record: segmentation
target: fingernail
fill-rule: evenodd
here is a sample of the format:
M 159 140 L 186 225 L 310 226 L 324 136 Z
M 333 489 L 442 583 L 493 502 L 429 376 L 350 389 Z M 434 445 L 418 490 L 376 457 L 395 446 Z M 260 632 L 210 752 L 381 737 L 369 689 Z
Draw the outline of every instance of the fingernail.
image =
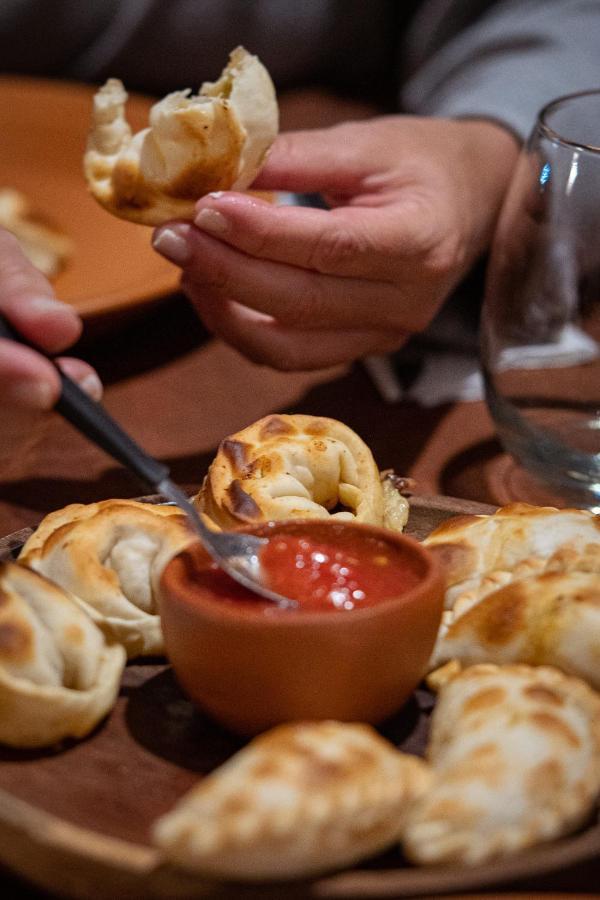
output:
M 62 312 L 67 311 L 74 315 L 76 315 L 74 308 L 69 304 L 52 298 L 44 297 L 37 297 L 30 299 L 27 303 L 27 307 L 35 312 L 43 314 L 49 312 Z
M 217 234 L 223 234 L 228 230 L 229 224 L 227 220 L 219 211 L 209 208 L 203 208 L 198 213 L 194 221 L 197 226 L 202 229 Z
M 18 406 L 22 406 L 38 410 L 48 410 L 53 406 L 56 398 L 55 393 L 51 385 L 44 381 L 19 381 L 5 386 L 5 396 L 8 402 Z
M 165 228 L 155 234 L 152 243 L 154 249 L 171 261 L 178 265 L 184 265 L 190 260 L 191 256 L 190 249 L 186 240 L 183 236 L 168 228 Z
M 100 400 L 103 393 L 103 387 L 102 383 L 96 374 L 90 373 L 78 382 L 80 388 L 95 400 Z
M 208 196 L 212 197 L 210 198 L 218 199 L 223 196 L 224 192 L 225 191 L 215 191 L 213 192 L 209 192 Z

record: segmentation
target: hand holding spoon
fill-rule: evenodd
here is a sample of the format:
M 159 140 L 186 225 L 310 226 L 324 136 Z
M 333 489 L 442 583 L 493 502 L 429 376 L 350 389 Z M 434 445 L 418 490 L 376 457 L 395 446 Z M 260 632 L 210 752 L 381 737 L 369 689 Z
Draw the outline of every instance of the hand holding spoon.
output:
M 208 552 L 217 563 L 230 577 L 255 593 L 283 607 L 296 607 L 296 602 L 269 589 L 266 585 L 260 562 L 260 553 L 269 540 L 251 535 L 232 532 L 213 532 L 203 522 L 197 511 L 185 495 L 170 479 L 168 467 L 147 454 L 117 423 L 98 402 L 92 399 L 56 366 L 61 382 L 61 394 L 54 408 L 80 432 L 132 471 L 151 489 L 173 501 L 186 515 L 193 529 Z M 5 318 L 0 315 L 0 337 L 32 346 L 12 328 Z

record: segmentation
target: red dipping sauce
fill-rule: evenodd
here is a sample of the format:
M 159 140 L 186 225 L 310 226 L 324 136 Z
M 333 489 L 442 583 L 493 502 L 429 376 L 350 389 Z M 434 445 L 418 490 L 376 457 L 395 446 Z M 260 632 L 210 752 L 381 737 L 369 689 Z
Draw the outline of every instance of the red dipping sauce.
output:
M 400 708 L 425 673 L 438 630 L 445 595 L 442 574 L 431 552 L 411 538 L 382 528 L 329 520 L 287 520 L 242 529 L 268 539 L 262 561 L 274 590 L 298 602 L 296 607 L 281 607 L 243 588 L 215 566 L 199 542 L 190 545 L 167 564 L 160 580 L 160 616 L 167 654 L 179 682 L 195 703 L 229 729 L 250 736 L 282 722 L 328 719 L 377 723 Z
M 418 585 L 421 575 L 410 558 L 393 544 L 340 527 L 329 529 L 334 540 L 316 539 L 305 535 L 278 531 L 269 537 L 269 541 L 261 553 L 261 562 L 268 588 L 297 602 L 297 610 L 311 612 L 344 612 L 373 606 L 389 598 L 397 598 Z M 274 605 L 234 582 L 213 563 L 204 570 L 195 573 L 194 580 L 218 601 L 241 611 L 281 611 Z

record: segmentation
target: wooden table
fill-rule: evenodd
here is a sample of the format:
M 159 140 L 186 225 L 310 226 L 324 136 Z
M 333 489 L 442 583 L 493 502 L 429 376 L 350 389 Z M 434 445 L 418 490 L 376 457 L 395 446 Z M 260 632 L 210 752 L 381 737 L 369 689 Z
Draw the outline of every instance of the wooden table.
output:
M 281 373 L 251 364 L 222 343 L 208 338 L 183 296 L 161 302 L 125 323 L 90 322 L 91 335 L 76 349 L 97 368 L 105 384 L 105 406 L 147 450 L 168 463 L 177 482 L 193 488 L 200 483 L 220 439 L 270 412 L 299 412 L 336 417 L 354 429 L 371 448 L 378 465 L 414 477 L 418 492 L 445 494 L 497 504 L 510 498 L 506 490 L 495 483 L 496 463 L 504 457 L 483 403 L 446 404 L 425 410 L 413 403 L 388 404 L 382 399 L 362 366 L 341 367 L 312 373 Z M 135 496 L 146 491 L 133 477 L 75 432 L 71 426 L 53 414 L 40 432 L 33 447 L 13 460 L 0 485 L 0 535 L 34 524 L 46 513 L 70 502 L 90 502 L 99 498 Z
M 190 490 L 198 486 L 221 438 L 270 412 L 299 412 L 337 417 L 357 431 L 370 446 L 380 468 L 393 468 L 416 479 L 416 492 L 446 494 L 497 504 L 510 499 L 510 480 L 497 475 L 508 470 L 483 403 L 448 404 L 425 410 L 411 403 L 385 404 L 362 366 L 341 367 L 318 373 L 278 373 L 250 364 L 226 346 L 208 338 L 183 297 L 173 297 L 148 308 L 126 322 L 91 322 L 90 335 L 81 345 L 81 353 L 96 365 L 106 385 L 105 405 L 149 451 L 168 463 L 176 480 Z M 52 415 L 37 443 L 14 463 L 2 483 L 0 497 L 0 535 L 37 523 L 46 513 L 70 502 L 90 502 L 98 499 L 139 495 L 145 490 L 120 467 L 74 432 L 70 426 Z M 595 892 L 600 885 L 600 861 L 533 882 L 505 886 L 504 891 L 523 890 L 531 898 L 537 890 Z M 19 884 L 7 873 L 0 877 L 0 893 L 6 898 L 40 898 L 44 895 Z

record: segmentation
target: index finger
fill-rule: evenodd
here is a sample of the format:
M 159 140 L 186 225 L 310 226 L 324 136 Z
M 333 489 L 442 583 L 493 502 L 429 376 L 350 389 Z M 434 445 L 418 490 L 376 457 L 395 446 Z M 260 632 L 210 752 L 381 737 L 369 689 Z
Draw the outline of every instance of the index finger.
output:
M 197 205 L 195 225 L 231 246 L 255 258 L 279 262 L 330 275 L 367 278 L 393 282 L 404 275 L 408 265 L 412 267 L 431 252 L 438 240 L 436 225 L 421 215 L 410 199 L 400 200 L 392 207 L 349 206 L 328 210 L 291 206 L 278 206 L 251 196 L 230 192 L 220 192 L 202 198 Z
M 81 321 L 73 308 L 57 300 L 51 285 L 44 275 L 32 265 L 23 252 L 16 238 L 9 232 L 0 227 L 0 311 L 14 326 L 16 330 L 35 345 L 49 352 L 56 352 L 68 346 L 78 338 L 81 332 Z

